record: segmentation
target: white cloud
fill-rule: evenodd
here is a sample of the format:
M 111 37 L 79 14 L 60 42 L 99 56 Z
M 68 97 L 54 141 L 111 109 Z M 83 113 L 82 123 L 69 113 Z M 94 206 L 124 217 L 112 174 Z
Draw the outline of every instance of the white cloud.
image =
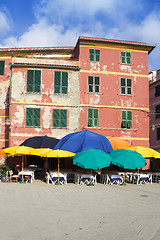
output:
M 41 19 L 39 23 L 35 24 L 34 24 L 29 28 L 27 32 L 26 32 L 18 38 L 18 37 L 11 36 L 11 37 L 5 39 L 4 42 L 4 46 L 7 47 L 36 47 L 41 46 L 45 47 L 50 46 L 63 46 L 63 45 L 67 46 L 74 45 L 77 39 L 78 34 L 76 30 L 76 29 L 69 30 L 65 31 L 65 34 L 63 31 L 63 26 L 59 26 L 55 25 L 56 24 L 50 25 L 48 24 L 46 19 Z
M 6 13 L 5 13 L 1 11 L 0 12 L 0 30 L 1 32 L 5 32 L 9 30 L 10 30 L 9 20 L 8 19 Z
M 76 0 L 41 0 L 39 6 L 36 6 L 35 11 L 35 15 L 37 18 L 37 23 L 34 23 L 19 37 L 13 35 L 3 40 L 3 45 L 6 47 L 12 47 L 57 46 L 74 46 L 79 36 L 90 36 L 97 37 L 118 39 L 136 41 L 145 42 L 151 45 L 157 44 L 156 48 L 150 56 L 151 68 L 158 68 L 160 51 L 160 33 L 159 29 L 160 23 L 160 12 L 153 11 L 147 16 L 140 17 L 138 20 L 134 15 L 143 11 L 144 4 L 144 0 L 133 0 L 135 1 L 126 0 L 124 5 L 124 0 L 87 0 Z M 0 13 L 0 21 L 2 17 L 4 29 L 9 29 L 9 25 L 7 25 L 7 20 L 6 15 Z

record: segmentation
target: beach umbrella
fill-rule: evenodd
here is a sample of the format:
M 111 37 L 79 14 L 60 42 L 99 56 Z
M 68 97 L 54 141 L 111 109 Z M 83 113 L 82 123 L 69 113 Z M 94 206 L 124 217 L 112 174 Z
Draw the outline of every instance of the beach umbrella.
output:
M 69 151 L 75 153 L 80 152 L 84 150 L 91 149 L 98 149 L 108 153 L 109 152 L 113 149 L 108 139 L 104 136 L 100 134 L 92 132 L 87 130 L 82 130 L 84 131 L 75 132 L 67 135 L 61 139 L 55 147 L 54 150 L 58 149 L 63 150 Z
M 9 156 L 22 156 L 22 181 L 23 183 L 23 178 L 24 158 L 25 155 L 38 155 L 35 149 L 31 148 L 32 147 L 20 146 L 13 146 L 15 147 L 10 147 L 2 149 L 1 151 L 7 154 L 9 154 Z
M 75 154 L 71 152 L 63 150 L 59 150 L 58 148 L 58 150 L 44 149 L 44 150 L 42 149 L 40 153 L 39 151 L 39 153 L 41 157 L 50 158 L 57 158 L 58 160 L 58 180 L 57 184 L 60 184 L 59 179 L 59 158 L 69 157 L 73 157 Z
M 110 152 L 109 155 L 113 158 L 112 163 L 114 165 L 116 165 L 122 168 L 127 169 L 139 169 L 145 166 L 146 160 L 146 159 L 142 157 L 142 155 L 135 151 L 130 150 L 126 149 L 118 149 Z
M 74 157 L 73 158 L 73 164 L 86 169 L 91 169 L 96 170 L 107 167 L 109 166 L 112 160 L 111 156 L 107 153 L 101 150 L 97 149 L 88 149 L 81 152 L 76 153 Z
M 138 152 L 139 153 L 145 158 L 149 158 L 151 157 L 156 158 L 160 158 L 160 153 L 153 149 L 148 147 L 139 146 L 136 146 L 128 148 L 127 149 Z
M 113 150 L 119 149 L 123 149 L 131 147 L 131 144 L 127 141 L 120 138 L 114 137 L 110 137 L 109 140 L 112 146 Z
M 49 138 L 46 134 L 45 136 L 37 136 L 26 139 L 25 141 L 20 144 L 20 146 L 26 146 L 34 148 L 48 148 L 53 149 L 57 144 L 60 140 L 56 138 L 50 137 Z
M 0 150 L 0 155 L 7 155 L 5 153 Z

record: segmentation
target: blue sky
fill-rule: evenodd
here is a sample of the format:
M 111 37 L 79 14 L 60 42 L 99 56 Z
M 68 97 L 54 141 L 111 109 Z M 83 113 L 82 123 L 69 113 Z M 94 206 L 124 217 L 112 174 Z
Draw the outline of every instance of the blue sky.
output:
M 149 56 L 149 70 L 153 70 L 160 69 L 160 0 L 104 0 L 25 0 L 0 0 L 0 47 L 9 47 L 60 46 L 74 46 L 79 36 L 85 36 L 107 38 L 145 42 L 149 45 L 156 45 L 156 47 Z

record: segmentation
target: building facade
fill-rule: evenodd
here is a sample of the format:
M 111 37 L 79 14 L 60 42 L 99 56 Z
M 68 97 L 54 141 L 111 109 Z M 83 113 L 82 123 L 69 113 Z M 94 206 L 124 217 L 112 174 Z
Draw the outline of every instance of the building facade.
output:
M 150 109 L 150 147 L 160 152 L 160 70 L 154 70 L 149 73 L 149 91 Z
M 46 135 L 60 138 L 72 132 L 87 129 L 101 134 L 107 137 L 115 136 L 126 139 L 133 145 L 149 146 L 149 97 L 148 74 L 148 55 L 154 48 L 154 46 L 149 46 L 145 43 L 83 37 L 79 37 L 75 47 L 37 48 L 0 49 L 0 89 L 1 93 L 0 108 L 0 119 L 1 123 L 0 136 L 0 148 L 19 145 L 29 137 L 40 135 Z

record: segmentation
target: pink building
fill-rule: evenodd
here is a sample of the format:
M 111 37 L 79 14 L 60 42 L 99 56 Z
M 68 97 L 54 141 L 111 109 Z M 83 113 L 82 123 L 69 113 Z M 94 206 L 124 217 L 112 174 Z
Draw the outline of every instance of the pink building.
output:
M 0 84 L 1 98 L 0 103 L 1 107 L 0 119 L 1 123 L 0 136 L 0 148 L 10 146 L 15 146 L 19 144 L 29 137 L 40 135 L 46 135 L 60 138 L 71 132 L 87 129 L 99 133 L 108 137 L 114 136 L 128 140 L 133 145 L 149 146 L 149 97 L 148 74 L 148 55 L 154 48 L 154 46 L 149 46 L 145 43 L 105 39 L 82 37 L 79 38 L 75 47 L 39 48 L 0 49 Z

